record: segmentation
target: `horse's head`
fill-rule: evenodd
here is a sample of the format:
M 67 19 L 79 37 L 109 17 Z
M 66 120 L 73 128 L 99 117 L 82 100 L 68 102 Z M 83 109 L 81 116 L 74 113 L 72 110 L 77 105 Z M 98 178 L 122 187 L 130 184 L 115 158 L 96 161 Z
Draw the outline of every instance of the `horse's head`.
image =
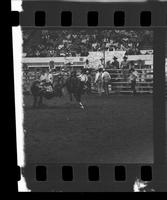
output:
M 59 76 L 59 77 L 54 78 L 53 84 L 53 88 L 58 89 L 56 88 L 63 89 L 61 88 L 65 87 L 65 80 L 63 76 Z

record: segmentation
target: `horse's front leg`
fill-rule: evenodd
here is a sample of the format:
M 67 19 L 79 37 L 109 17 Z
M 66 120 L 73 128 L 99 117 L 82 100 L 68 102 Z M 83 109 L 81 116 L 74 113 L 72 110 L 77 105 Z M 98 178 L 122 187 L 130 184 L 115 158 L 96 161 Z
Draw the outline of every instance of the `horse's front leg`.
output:
M 82 109 L 84 109 L 84 106 L 80 100 L 79 104 Z
M 41 106 L 43 103 L 43 96 L 41 94 L 39 97 L 38 105 Z
M 37 98 L 38 98 L 35 94 L 33 97 L 33 107 L 35 108 L 37 105 Z
M 80 107 L 80 108 L 84 109 L 84 107 L 81 101 L 81 94 L 75 94 L 75 98 L 78 103 L 79 103 Z
M 71 101 L 73 101 L 72 95 L 71 91 L 69 94 L 70 100 Z

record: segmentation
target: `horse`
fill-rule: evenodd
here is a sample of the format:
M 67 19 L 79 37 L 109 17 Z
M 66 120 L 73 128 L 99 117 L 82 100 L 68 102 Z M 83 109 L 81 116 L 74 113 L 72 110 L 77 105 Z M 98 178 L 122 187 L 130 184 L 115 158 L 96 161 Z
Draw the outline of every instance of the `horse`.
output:
M 54 79 L 53 84 L 49 83 L 44 83 L 42 87 L 41 85 L 41 81 L 37 80 L 35 80 L 32 84 L 30 88 L 30 91 L 33 97 L 33 107 L 41 106 L 43 103 L 43 98 L 50 99 L 54 97 L 60 97 L 61 99 L 62 95 L 62 89 L 64 86 L 64 84 L 62 80 L 55 81 Z M 44 85 L 47 86 L 51 86 L 52 90 L 53 91 L 48 92 L 44 86 Z
M 76 76 L 76 72 L 74 71 L 69 78 L 67 78 L 65 85 L 67 89 L 68 94 L 69 92 L 70 101 L 72 101 L 74 96 L 75 99 L 79 104 L 82 109 L 84 109 L 84 107 L 81 101 L 81 98 L 84 93 L 84 86 L 85 86 L 83 82 Z

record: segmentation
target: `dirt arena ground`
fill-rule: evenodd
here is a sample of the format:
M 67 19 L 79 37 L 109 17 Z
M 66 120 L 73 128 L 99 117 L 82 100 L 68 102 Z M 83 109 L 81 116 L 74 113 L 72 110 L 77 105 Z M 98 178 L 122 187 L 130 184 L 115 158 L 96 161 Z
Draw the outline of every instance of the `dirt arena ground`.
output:
M 25 140 L 25 151 L 27 163 L 85 163 L 153 163 L 153 157 L 153 101 L 151 95 L 139 95 L 135 96 L 127 95 L 112 95 L 108 97 L 104 96 L 100 97 L 95 94 L 89 96 L 85 95 L 83 98 L 83 102 L 85 106 L 84 110 L 80 109 L 75 102 L 70 103 L 67 97 L 60 98 L 54 98 L 50 100 L 45 100 L 44 102 L 46 106 L 43 108 L 34 109 L 31 107 L 32 103 L 32 96 L 24 96 L 25 109 L 24 116 Z

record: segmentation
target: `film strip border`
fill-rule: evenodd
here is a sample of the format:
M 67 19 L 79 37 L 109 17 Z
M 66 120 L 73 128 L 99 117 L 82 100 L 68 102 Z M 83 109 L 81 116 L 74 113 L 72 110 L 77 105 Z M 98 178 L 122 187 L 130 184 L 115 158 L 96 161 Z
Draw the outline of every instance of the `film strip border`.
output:
M 154 191 L 166 191 L 166 184 L 167 174 L 164 173 L 163 179 L 160 175 L 155 173 L 160 170 L 165 172 L 166 168 L 165 166 L 159 166 L 158 168 L 153 165 L 145 164 L 141 165 L 133 164 L 123 164 L 113 165 L 107 164 L 103 165 L 99 164 L 95 165 L 96 164 L 62 164 L 40 165 L 32 164 L 27 166 L 23 169 L 18 169 L 18 176 L 21 170 L 26 179 L 26 182 L 28 187 L 34 192 L 82 192 L 116 192 L 120 191 L 125 192 L 130 192 L 134 191 L 135 182 L 140 181 L 148 184 L 145 190 L 149 192 Z M 19 181 L 19 175 L 18 178 Z
M 154 28 L 154 98 L 154 131 L 153 135 L 154 143 L 154 164 L 151 165 L 145 164 L 120 164 L 116 165 L 98 164 L 57 164 L 53 165 L 43 164 L 34 164 L 30 165 L 28 164 L 22 169 L 17 168 L 20 176 L 20 171 L 24 176 L 28 186 L 33 191 L 78 191 L 132 191 L 134 182 L 137 177 L 143 179 L 142 170 L 143 169 L 147 171 L 144 171 L 152 176 L 150 181 L 157 192 L 158 191 L 166 191 L 167 175 L 166 177 L 165 152 L 165 104 L 164 100 L 165 92 L 164 70 L 165 66 L 165 33 L 167 24 L 167 3 L 159 3 L 121 4 L 111 4 L 75 3 L 41 2 L 23 2 L 23 13 L 12 12 L 12 20 L 11 24 L 15 26 L 19 24 L 23 27 L 36 27 L 38 28 L 59 27 L 67 28 L 80 27 L 89 28 L 89 19 L 96 18 L 99 22 L 90 22 L 90 27 L 102 27 L 106 26 L 112 28 L 131 28 L 135 27 L 144 28 Z M 147 16 L 149 18 L 148 23 L 142 25 L 141 20 Z M 121 18 L 125 21 L 121 25 L 116 23 L 117 19 Z M 67 19 L 66 15 L 69 15 L 68 19 L 62 27 L 63 18 Z M 120 180 L 117 176 L 117 171 L 119 174 L 124 180 Z M 150 174 L 150 166 L 152 169 Z M 159 118 L 162 121 L 159 123 Z M 159 66 L 164 66 L 160 68 Z M 71 174 L 70 176 L 66 174 Z
M 45 26 L 50 27 L 56 26 L 61 27 L 81 26 L 92 27 L 99 27 L 103 26 L 116 27 L 151 27 L 167 27 L 167 6 L 166 2 L 156 2 L 126 3 L 81 3 L 83 2 L 76 3 L 72 2 L 68 2 L 42 1 L 23 1 L 22 8 L 23 6 L 23 12 L 19 12 L 15 11 L 11 12 L 11 25 L 15 26 L 19 25 L 27 27 L 31 26 L 42 27 L 44 28 Z

